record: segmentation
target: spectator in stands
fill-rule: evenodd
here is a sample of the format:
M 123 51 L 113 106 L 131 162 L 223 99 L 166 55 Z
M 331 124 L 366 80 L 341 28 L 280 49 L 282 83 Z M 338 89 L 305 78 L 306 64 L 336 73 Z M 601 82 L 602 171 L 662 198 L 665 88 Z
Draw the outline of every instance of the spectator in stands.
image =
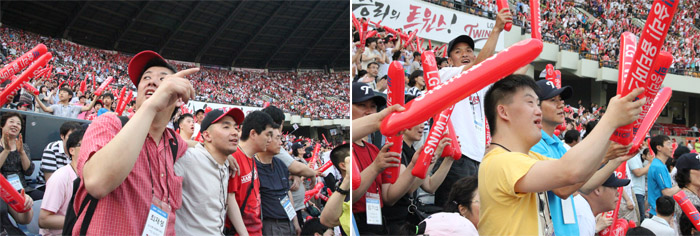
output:
M 680 216 L 676 216 L 680 218 L 679 223 L 680 231 L 677 232 L 678 234 L 683 235 L 696 235 L 699 231 L 695 227 L 693 223 L 686 214 L 681 214 Z M 694 204 L 695 209 L 700 209 L 700 205 L 698 204 Z
M 596 223 L 596 216 L 605 212 L 610 211 L 615 209 L 619 195 L 616 188 L 625 186 L 630 183 L 630 179 L 619 179 L 613 174 L 611 174 L 602 185 L 589 193 L 581 193 L 585 201 L 577 201 L 577 204 L 581 204 L 581 208 L 576 208 L 584 211 L 579 214 L 579 230 L 580 235 L 587 235 L 591 236 L 596 234 L 607 227 L 600 227 Z
M 39 178 L 45 180 L 41 182 L 47 182 L 53 173 L 58 170 L 58 169 L 71 163 L 72 158 L 65 152 L 69 149 L 64 148 L 71 133 L 81 128 L 81 124 L 77 122 L 69 121 L 62 124 L 59 130 L 60 140 L 48 143 L 43 152 L 39 174 Z
M 174 163 L 174 173 L 183 178 L 182 187 L 182 208 L 176 212 L 178 220 L 175 229 L 176 233 L 184 235 L 212 235 L 224 232 L 226 219 L 226 202 L 229 174 L 229 168 L 237 169 L 234 164 L 229 167 L 230 163 L 227 161 L 227 157 L 236 151 L 237 140 L 239 136 L 239 131 L 236 126 L 244 121 L 244 113 L 236 107 L 226 112 L 218 109 L 209 112 L 203 121 L 202 132 L 203 144 L 198 144 L 193 148 L 188 148 L 187 152 Z
M 700 198 L 698 194 L 700 191 L 700 181 L 698 181 L 698 177 L 700 177 L 700 163 L 697 153 L 689 153 L 679 156 L 676 166 L 678 170 L 675 176 L 675 179 L 681 189 L 693 205 L 700 205 Z M 685 215 L 677 204 L 675 207 L 675 222 L 672 227 L 678 232 L 682 229 L 678 224 L 681 220 L 681 215 Z
M 78 175 L 82 180 L 74 198 L 74 209 L 77 214 L 83 201 L 99 201 L 90 222 L 84 222 L 84 217 L 79 217 L 73 228 L 73 234 L 114 234 L 131 235 L 143 233 L 146 225 L 152 226 L 156 222 L 147 220 L 150 211 L 138 206 L 148 206 L 155 202 L 159 209 L 168 213 L 165 217 L 159 217 L 158 221 L 166 222 L 163 227 L 149 228 L 161 234 L 175 234 L 175 211 L 179 209 L 182 195 L 181 180 L 171 170 L 176 159 L 185 153 L 187 145 L 183 139 L 176 135 L 172 129 L 165 129 L 180 99 L 186 102 L 195 95 L 190 80 L 183 78 L 197 72 L 197 67 L 178 72 L 159 55 L 152 51 L 144 51 L 135 55 L 131 60 L 128 67 L 130 79 L 137 88 L 136 106 L 138 111 L 125 125 L 114 113 L 104 114 L 95 119 L 85 133 L 86 144 L 82 146 L 77 165 Z M 161 178 L 152 185 L 139 183 L 150 183 L 152 179 L 150 173 L 160 173 Z M 86 232 L 81 232 L 82 224 L 90 224 Z M 158 151 L 158 147 L 165 147 L 166 151 Z
M 80 112 L 84 112 L 89 110 L 93 107 L 97 100 L 93 100 L 91 104 L 85 106 L 79 105 L 72 105 L 68 103 L 73 96 L 73 92 L 65 87 L 60 89 L 59 96 L 59 103 L 46 107 L 43 103 L 39 102 L 37 103 L 42 110 L 49 113 L 62 117 L 73 118 L 77 118 Z
M 99 110 L 102 109 L 103 105 L 102 101 L 101 100 L 97 100 L 97 101 L 93 107 L 92 111 L 84 118 L 87 120 L 93 120 L 95 119 L 97 115 Z
M 463 157 L 454 162 L 447 176 L 435 194 L 435 204 L 439 206 L 444 205 L 449 194 L 450 188 L 456 181 L 464 177 L 477 174 L 479 166 L 486 148 L 486 122 L 483 103 L 485 94 L 490 85 L 456 103 L 452 116 L 454 131 L 459 140 Z M 449 62 L 452 66 L 443 68 L 438 72 L 442 82 L 446 81 L 493 55 L 500 34 L 506 23 L 512 22 L 512 16 L 508 9 L 503 9 L 498 15 L 494 26 L 478 56 L 474 54 L 475 45 L 473 40 L 470 36 L 462 35 L 455 38 L 449 43 L 447 49 Z M 436 165 L 440 165 L 443 159 L 437 159 Z
M 115 110 L 115 107 L 113 106 L 114 96 L 110 93 L 106 93 L 101 96 L 102 98 L 101 100 L 103 104 L 103 106 L 102 108 L 98 110 L 97 116 L 99 116 L 107 112 L 111 112 Z
M 639 209 L 639 215 L 640 223 L 645 217 L 646 207 L 645 203 L 646 193 L 646 182 L 648 172 L 654 157 L 649 154 L 649 149 L 647 148 L 642 150 L 639 154 L 634 157 L 627 162 L 631 173 L 632 189 L 635 195 L 637 201 L 637 205 Z M 642 163 L 646 160 L 646 164 Z M 700 198 L 698 202 L 700 204 Z
M 673 198 L 669 196 L 662 196 L 657 199 L 656 204 L 657 214 L 651 218 L 642 222 L 640 226 L 646 228 L 650 230 L 656 235 L 676 235 L 675 231 L 671 226 L 673 221 L 674 209 L 675 202 Z
M 48 88 L 47 86 L 41 86 L 40 89 L 40 93 L 37 99 L 47 107 L 51 105 L 51 99 L 49 98 L 53 97 L 55 90 L 51 91 L 51 93 L 49 93 Z M 39 109 L 37 110 L 41 113 L 43 113 L 43 110 Z
M 308 177 L 315 177 L 318 173 L 314 170 L 305 165 L 298 161 L 294 161 L 294 157 L 293 157 L 285 150 L 283 146 L 280 146 L 279 153 L 274 156 L 276 159 L 280 159 L 288 169 L 289 173 L 292 175 Z M 275 106 L 270 105 L 262 110 L 262 111 L 268 114 L 273 120 L 276 124 L 280 124 L 278 129 L 282 134 L 285 116 L 283 111 Z M 297 150 L 298 153 L 301 150 Z M 298 181 L 297 184 L 298 187 Z
M 590 133 L 591 139 L 585 139 L 560 159 L 550 159 L 529 150 L 541 139 L 541 112 L 537 104 L 538 97 L 535 91 L 539 88 L 530 77 L 521 75 L 511 75 L 493 84 L 485 96 L 485 111 L 493 136 L 490 150 L 484 158 L 479 171 L 479 192 L 482 204 L 478 228 L 480 234 L 490 235 L 515 234 L 535 234 L 539 232 L 547 233 L 552 231 L 550 217 L 538 218 L 538 210 L 543 211 L 539 215 L 548 215 L 549 207 L 536 208 L 537 202 L 546 197 L 542 192 L 555 189 L 580 185 L 588 180 L 602 161 L 609 144 L 608 139 L 616 128 L 631 123 L 637 119 L 645 99 L 633 101 L 634 96 L 642 93 L 644 89 L 637 89 L 624 97 L 617 96 L 611 99 L 609 108 L 611 112 L 604 116 L 598 128 Z M 501 221 L 506 216 L 511 216 L 509 222 Z M 539 226 L 537 222 L 547 222 Z
M 231 232 L 234 231 L 246 236 L 245 232 L 250 235 L 262 235 L 263 224 L 261 218 L 261 212 L 260 185 L 259 176 L 255 169 L 254 154 L 265 151 L 268 145 L 272 140 L 273 128 L 275 124 L 271 117 L 265 113 L 260 111 L 254 111 L 248 115 L 242 123 L 242 131 L 237 151 L 233 155 L 240 169 L 240 174 L 230 178 L 228 188 L 227 213 L 227 231 Z
M 454 184 L 447 201 L 443 209 L 444 212 L 456 212 L 468 219 L 475 227 L 479 224 L 480 205 L 480 201 L 478 189 L 478 180 L 477 176 L 468 176 L 459 180 Z
M 294 202 L 294 207 L 297 215 L 303 215 L 303 210 L 305 209 L 304 200 L 305 193 L 308 188 L 307 187 L 304 182 L 305 178 L 298 175 L 291 175 L 290 178 L 291 183 L 290 190 L 291 190 Z M 308 162 L 304 157 L 308 155 L 310 157 L 311 153 L 307 151 L 302 142 L 296 142 L 292 147 L 292 154 L 294 158 L 295 162 L 308 166 Z M 311 180 L 310 186 L 315 186 L 315 178 L 310 178 Z M 303 228 L 304 223 L 302 219 L 302 221 L 298 221 L 299 225 Z
M 289 176 L 289 172 L 282 161 L 273 157 L 280 152 L 281 142 L 281 133 L 279 129 L 279 125 L 275 123 L 272 139 L 268 144 L 264 152 L 258 152 L 255 158 L 256 167 L 260 176 L 260 195 L 262 208 L 263 222 L 263 235 L 298 235 L 301 231 L 298 220 L 302 215 L 296 215 L 292 202 L 293 198 L 289 191 L 290 185 L 288 180 Z
M 77 178 L 77 161 L 73 161 L 68 164 L 57 169 L 52 175 L 54 178 L 47 178 L 45 197 L 42 201 L 38 224 L 39 224 L 41 235 L 61 235 L 67 211 L 68 211 L 69 203 L 73 195 L 74 180 Z M 71 159 L 78 156 L 80 152 L 80 148 L 85 129 L 81 127 L 68 133 L 66 138 L 65 145 L 66 156 Z M 65 146 L 61 144 L 61 149 Z
M 654 160 L 652 160 L 648 173 L 648 196 L 647 201 L 650 207 L 649 214 L 653 216 L 656 215 L 656 200 L 661 196 L 671 196 L 675 194 L 680 190 L 678 186 L 673 186 L 672 183 L 669 171 L 664 163 L 672 157 L 672 142 L 668 136 L 662 135 L 658 135 L 651 138 L 650 145 L 652 150 L 656 155 Z
M 367 69 L 369 72 L 369 63 L 374 62 L 378 63 L 377 66 L 377 71 L 380 64 L 386 63 L 386 51 L 378 51 L 378 38 L 374 37 L 366 39 L 366 46 L 362 55 L 361 62 L 361 69 Z M 376 73 L 374 76 L 376 77 Z
M 31 210 L 33 205 L 33 201 L 31 196 L 24 194 L 23 196 L 25 201 L 24 204 L 25 213 L 20 213 L 15 210 L 8 205 L 5 201 L 0 201 L 0 220 L 8 223 L 2 223 L 2 227 L 4 232 L 8 235 L 25 235 L 25 233 L 14 224 L 11 223 L 10 216 L 17 224 L 21 224 L 25 225 L 31 223 L 33 216 L 33 210 Z
M 424 79 L 423 76 L 423 71 L 421 70 L 415 70 L 409 75 L 408 80 L 409 78 L 408 87 L 406 93 L 408 95 L 410 95 L 416 97 L 422 95 L 426 88 L 426 84 Z
M 30 147 L 24 143 L 21 133 L 24 121 L 20 114 L 12 112 L 4 112 L 0 118 L 0 125 L 2 128 L 2 134 L 0 151 L 0 172 L 13 186 L 18 191 L 22 189 L 35 200 L 42 199 L 43 191 L 34 188 L 28 185 L 25 176 L 31 176 L 34 171 L 35 166 L 31 161 Z
M 177 121 L 177 128 L 181 137 L 188 143 L 188 146 L 193 147 L 199 142 L 193 139 L 192 137 L 202 137 L 194 134 L 195 127 L 193 119 L 193 117 L 191 114 L 187 113 L 180 116 Z M 237 109 L 239 108 L 235 108 L 233 109 Z
M 411 66 L 409 70 L 409 74 L 411 74 L 417 70 L 421 70 L 422 69 L 421 60 L 421 53 L 417 51 L 413 53 L 413 60 L 410 64 Z
M 381 93 L 387 93 L 388 85 L 387 81 L 388 75 L 385 75 L 377 79 L 376 84 L 376 91 L 380 92 Z
M 26 102 L 19 102 L 17 105 L 17 110 L 22 111 L 28 111 L 30 106 L 30 104 Z
M 308 220 L 304 227 L 300 232 L 300 236 L 334 236 L 332 228 L 329 228 L 322 224 L 320 219 L 318 218 L 313 218 L 309 220 Z
M 566 132 L 564 136 L 565 143 L 564 146 L 565 147 L 567 151 L 571 148 L 577 144 L 581 141 L 581 137 L 580 132 L 574 129 L 566 131 Z
M 335 190 L 327 202 L 320 216 L 320 222 L 327 227 L 331 227 L 340 226 L 345 235 L 350 235 L 350 218 L 351 214 L 350 191 L 350 177 L 347 168 L 351 167 L 350 160 L 350 148 L 349 144 L 342 144 L 332 150 L 330 156 L 334 167 L 339 170 L 340 174 L 339 178 L 341 178 L 336 185 Z
M 372 90 L 376 90 L 376 82 L 378 78 L 378 72 L 379 64 L 376 62 L 369 62 L 367 66 L 367 72 L 364 77 L 360 78 L 358 82 L 366 83 L 371 86 Z

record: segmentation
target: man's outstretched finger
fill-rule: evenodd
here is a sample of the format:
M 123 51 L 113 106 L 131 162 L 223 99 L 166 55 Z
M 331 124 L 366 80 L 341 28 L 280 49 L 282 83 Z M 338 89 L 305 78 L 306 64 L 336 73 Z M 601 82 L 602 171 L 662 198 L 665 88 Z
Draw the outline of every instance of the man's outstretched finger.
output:
M 173 75 L 184 78 L 187 76 L 188 76 L 197 72 L 199 72 L 200 68 L 188 68 L 190 69 L 183 70 L 178 72 Z
M 628 95 L 622 98 L 623 99 L 630 101 L 633 101 L 635 97 L 636 97 L 644 92 L 644 88 L 637 88 L 633 90 L 632 90 Z

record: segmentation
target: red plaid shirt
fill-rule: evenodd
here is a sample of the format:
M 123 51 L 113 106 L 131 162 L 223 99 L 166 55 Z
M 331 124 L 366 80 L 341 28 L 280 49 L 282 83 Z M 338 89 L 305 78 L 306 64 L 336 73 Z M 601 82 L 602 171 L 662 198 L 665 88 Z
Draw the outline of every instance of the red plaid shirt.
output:
M 135 165 L 123 183 L 106 196 L 100 199 L 90 224 L 88 234 L 93 235 L 140 235 L 143 231 L 152 201 L 153 195 L 162 201 L 167 201 L 173 210 L 168 214 L 167 235 L 175 235 L 174 227 L 175 223 L 175 211 L 181 207 L 182 185 L 182 177 L 176 176 L 173 170 L 173 159 L 169 142 L 175 137 L 180 144 L 176 156 L 181 157 L 187 149 L 187 143 L 178 136 L 172 137 L 168 131 L 164 130 L 163 137 L 157 145 L 150 135 L 147 136 Z M 108 143 L 122 128 L 120 119 L 114 113 L 107 113 L 96 118 L 86 131 L 82 144 L 82 149 L 78 159 L 77 172 L 79 177 L 83 178 L 82 169 L 89 158 Z M 77 191 L 73 207 L 76 213 L 79 212 L 80 205 L 87 193 L 83 181 Z M 74 228 L 73 235 L 79 234 L 85 213 L 78 218 Z M 115 153 L 113 158 L 122 158 L 119 153 Z M 149 172 L 149 159 L 147 155 L 151 156 Z M 154 194 L 150 193 L 153 188 Z

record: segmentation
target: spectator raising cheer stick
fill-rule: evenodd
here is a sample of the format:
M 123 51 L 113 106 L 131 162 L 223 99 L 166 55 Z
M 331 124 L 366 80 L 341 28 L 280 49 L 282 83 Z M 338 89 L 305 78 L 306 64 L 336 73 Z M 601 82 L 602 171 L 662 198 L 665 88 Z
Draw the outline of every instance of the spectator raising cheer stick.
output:
M 9 99 L 8 96 L 15 93 L 20 87 L 23 83 L 27 82 L 37 69 L 47 64 L 52 57 L 52 53 L 46 53 L 40 57 L 30 66 L 14 81 L 5 88 L 0 94 L 0 106 L 4 105 Z
M 406 111 L 392 113 L 381 122 L 381 132 L 386 136 L 392 136 L 403 130 L 416 125 L 427 120 L 432 116 L 455 104 L 459 101 L 490 84 L 495 82 L 514 72 L 532 61 L 541 53 L 543 46 L 542 42 L 537 39 L 527 39 L 513 45 L 499 53 L 490 57 L 484 61 L 476 65 L 439 85 L 434 89 L 406 104 Z
M 496 2 L 498 9 L 499 13 L 502 9 L 509 9 L 508 0 L 496 0 Z M 510 31 L 512 27 L 512 23 L 509 22 L 505 24 L 504 29 L 504 30 L 509 31 Z
M 443 136 L 448 127 L 447 123 L 450 122 L 450 117 L 454 108 L 454 105 L 440 112 L 439 117 L 434 125 L 431 129 L 425 144 L 421 151 L 418 159 L 411 173 L 418 178 L 425 179 L 428 168 L 430 165 L 435 152 L 436 152 L 438 144 Z
M 387 96 L 387 106 L 391 106 L 395 104 L 404 105 L 405 75 L 401 63 L 397 61 L 392 61 L 388 70 L 388 86 L 389 88 Z M 383 182 L 388 183 L 395 183 L 400 173 L 400 166 L 394 167 L 387 167 L 382 174 Z M 401 154 L 402 149 L 402 145 L 397 145 L 403 143 L 403 135 L 399 134 L 394 136 L 387 136 L 387 141 L 396 144 L 390 147 L 389 152 L 393 152 Z
M 14 188 L 4 176 L 0 175 L 0 196 L 11 208 L 20 213 L 27 212 L 32 208 L 25 209 L 24 188 L 21 194 Z
M 656 57 L 662 47 L 678 5 L 679 1 L 672 1 L 654 0 L 639 41 L 639 46 L 635 52 L 633 62 L 628 73 L 621 95 L 625 96 L 638 87 L 645 87 L 648 81 L 647 78 L 650 73 Z M 632 141 L 633 137 L 633 129 L 634 123 L 617 128 L 610 140 L 626 145 Z M 636 98 L 640 99 L 645 96 L 642 94 Z

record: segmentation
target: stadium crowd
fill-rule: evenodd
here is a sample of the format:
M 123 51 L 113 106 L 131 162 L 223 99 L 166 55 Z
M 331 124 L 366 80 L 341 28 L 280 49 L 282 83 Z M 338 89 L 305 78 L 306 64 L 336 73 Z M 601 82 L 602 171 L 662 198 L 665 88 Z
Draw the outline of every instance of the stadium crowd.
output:
M 314 119 L 348 119 L 349 115 L 347 77 L 345 73 L 304 72 L 300 73 L 260 72 L 245 72 L 207 68 L 193 78 L 193 83 L 197 91 L 196 101 L 237 105 L 261 107 L 267 102 L 278 106 L 286 112 Z M 4 64 L 13 60 L 39 43 L 45 44 L 55 56 L 52 62 L 54 70 L 53 76 L 34 85 L 41 90 L 41 98 L 54 96 L 53 101 L 49 100 L 48 106 L 58 101 L 58 85 L 67 84 L 74 93 L 72 103 L 77 102 L 80 96 L 86 95 L 86 104 L 94 101 L 93 90 L 110 75 L 114 77 L 111 87 L 119 89 L 125 85 L 135 92 L 135 88 L 130 84 L 125 71 L 130 56 L 124 53 L 101 50 L 50 37 L 42 36 L 29 32 L 4 26 L 0 28 L 0 40 L 2 44 L 0 59 Z M 78 93 L 80 84 L 84 79 L 87 83 L 86 93 Z M 171 62 L 179 69 L 183 69 L 188 63 Z M 35 109 L 31 101 L 20 100 L 30 104 L 29 110 Z M 15 102 L 20 102 L 18 97 Z
M 523 74 L 525 67 L 456 103 L 449 120 L 454 128 L 446 128 L 436 120 L 419 121 L 418 125 L 402 130 L 402 143 L 392 143 L 379 130 L 388 114 L 406 109 L 397 105 L 387 107 L 388 64 L 397 61 L 404 66 L 406 103 L 427 92 L 420 52 L 402 43 L 397 37 L 380 29 L 361 46 L 359 31 L 353 27 L 352 58 L 352 119 L 353 163 L 360 174 L 359 187 L 353 184 L 352 205 L 356 226 L 362 235 L 600 235 L 612 225 L 630 235 L 691 235 L 696 231 L 691 220 L 672 197 L 682 192 L 696 208 L 700 207 L 700 185 L 693 180 L 700 169 L 699 149 L 700 144 L 673 139 L 666 135 L 648 133 L 646 140 L 638 150 L 630 153 L 631 145 L 622 145 L 609 140 L 615 129 L 635 121 L 639 116 L 644 101 L 632 99 L 643 90 L 637 89 L 627 96 L 615 96 L 606 104 L 565 104 L 564 100 L 570 99 L 575 89 L 569 86 L 557 88 L 540 75 L 535 78 Z M 436 62 L 442 83 L 493 55 L 498 36 L 507 22 L 523 21 L 523 11 L 492 13 L 496 21 L 493 31 L 478 55 L 474 51 L 474 41 L 468 36 L 457 36 L 447 44 L 447 55 L 436 52 Z M 573 50 L 617 43 L 584 38 L 591 31 L 580 26 L 588 20 L 572 9 L 573 2 L 552 1 L 543 5 L 543 22 L 548 22 L 543 34 L 559 40 L 565 35 Z M 494 7 L 483 1 L 430 1 L 447 7 L 480 6 L 483 14 Z M 638 30 L 637 26 L 615 22 L 615 33 L 605 26 L 592 30 L 609 31 L 599 39 L 611 38 L 626 30 Z M 425 154 L 430 160 L 426 178 L 415 177 L 418 159 Z M 448 134 L 433 138 L 433 129 L 455 133 L 460 145 L 454 148 Z M 442 154 L 452 147 L 452 154 L 457 148 L 462 155 L 456 158 Z M 619 220 L 604 216 L 619 207 Z M 596 47 L 596 52 L 616 53 L 605 47 Z M 627 175 L 613 174 L 622 165 Z M 394 145 L 401 145 L 400 152 L 390 151 Z M 518 9 L 528 10 L 526 5 L 517 4 Z M 398 167 L 398 174 L 388 171 Z
M 625 30 L 639 35 L 651 6 L 651 1 L 609 0 L 581 1 L 555 0 L 553 1 L 540 1 L 541 28 L 543 40 L 558 44 L 562 50 L 566 50 L 579 52 L 581 57 L 600 61 L 601 66 L 616 68 L 619 54 L 619 37 Z M 694 1 L 682 1 L 679 6 L 667 38 L 663 50 L 671 52 L 674 57 L 671 73 L 700 77 L 700 38 L 700 2 Z M 495 1 L 425 0 L 447 7 L 489 18 L 494 19 L 497 11 Z M 514 16 L 513 23 L 520 26 L 525 26 L 529 31 L 529 1 L 523 0 L 509 1 L 511 10 Z

